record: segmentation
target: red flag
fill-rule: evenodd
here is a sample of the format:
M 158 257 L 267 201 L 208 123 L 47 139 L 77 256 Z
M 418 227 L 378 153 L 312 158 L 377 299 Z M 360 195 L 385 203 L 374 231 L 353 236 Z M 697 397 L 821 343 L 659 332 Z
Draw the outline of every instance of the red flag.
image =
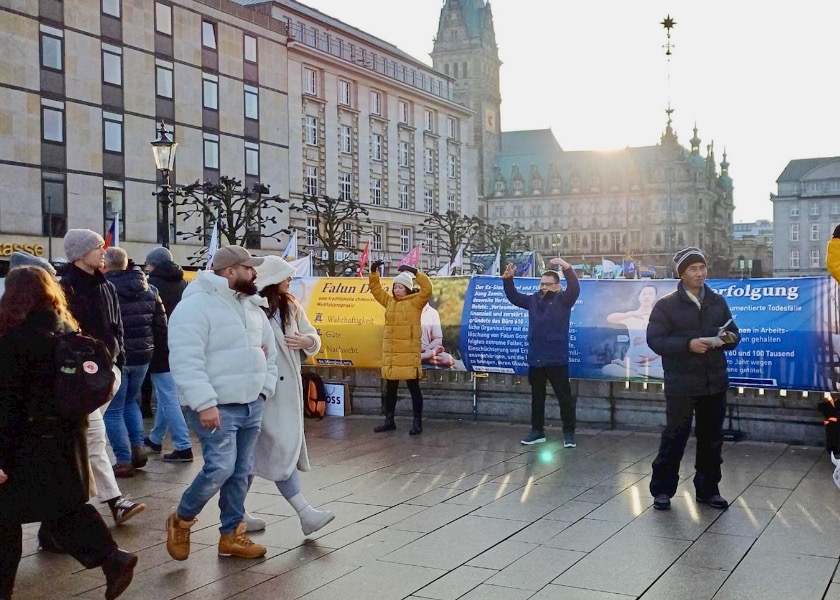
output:
M 104 248 L 115 247 L 119 246 L 119 242 L 116 227 L 118 216 L 116 216 L 112 223 L 105 237 L 104 242 Z
M 416 245 L 412 250 L 405 254 L 400 261 L 398 266 L 408 265 L 409 266 L 418 267 L 420 263 L 421 247 Z
M 368 240 L 365 245 L 363 250 L 360 256 L 358 264 L 357 277 L 362 277 L 365 266 L 369 259 L 370 241 Z

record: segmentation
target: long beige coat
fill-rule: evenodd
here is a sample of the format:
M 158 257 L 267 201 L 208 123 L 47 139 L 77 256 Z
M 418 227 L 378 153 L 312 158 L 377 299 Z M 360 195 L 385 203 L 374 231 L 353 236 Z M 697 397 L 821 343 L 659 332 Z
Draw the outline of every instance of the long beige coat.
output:
M 253 474 L 271 481 L 285 481 L 296 468 L 301 471 L 309 471 L 310 467 L 304 433 L 303 400 L 300 352 L 289 348 L 286 344 L 283 331 L 276 318 L 269 318 L 276 342 L 278 377 L 275 394 L 266 401 L 261 432 L 256 443 Z M 314 347 L 304 351 L 309 357 L 320 351 L 321 341 L 319 335 L 308 319 L 302 306 L 295 301 L 290 307 L 292 316 L 286 330 L 288 334 L 298 333 L 309 336 L 314 342 Z

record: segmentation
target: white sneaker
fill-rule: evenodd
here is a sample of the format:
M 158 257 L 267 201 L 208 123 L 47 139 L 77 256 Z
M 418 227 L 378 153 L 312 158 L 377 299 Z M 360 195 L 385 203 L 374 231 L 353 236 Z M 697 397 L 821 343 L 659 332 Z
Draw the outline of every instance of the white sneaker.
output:
M 309 535 L 318 531 L 332 521 L 336 517 L 331 511 L 319 511 L 308 504 L 299 514 L 302 530 L 305 535 Z
M 266 521 L 260 518 L 254 516 L 250 514 L 246 511 L 244 515 L 243 521 L 246 525 L 246 532 L 250 532 L 261 531 L 266 528 Z

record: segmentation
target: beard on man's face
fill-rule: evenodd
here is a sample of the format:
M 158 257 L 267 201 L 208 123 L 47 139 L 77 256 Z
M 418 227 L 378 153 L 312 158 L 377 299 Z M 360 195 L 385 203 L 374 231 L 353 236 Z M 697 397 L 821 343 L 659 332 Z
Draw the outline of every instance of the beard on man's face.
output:
M 233 285 L 233 289 L 238 292 L 245 295 L 256 295 L 258 291 L 252 276 L 245 278 L 240 278 L 238 275 Z

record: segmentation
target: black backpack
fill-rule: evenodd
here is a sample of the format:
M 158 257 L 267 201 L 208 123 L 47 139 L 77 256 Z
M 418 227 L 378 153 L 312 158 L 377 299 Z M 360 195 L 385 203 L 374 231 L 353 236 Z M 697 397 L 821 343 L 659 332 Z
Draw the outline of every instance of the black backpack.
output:
M 111 400 L 115 377 L 113 370 L 114 362 L 105 343 L 79 331 L 55 334 L 56 343 L 54 352 L 55 364 L 55 397 L 57 412 L 70 420 L 77 420 L 84 417 Z

